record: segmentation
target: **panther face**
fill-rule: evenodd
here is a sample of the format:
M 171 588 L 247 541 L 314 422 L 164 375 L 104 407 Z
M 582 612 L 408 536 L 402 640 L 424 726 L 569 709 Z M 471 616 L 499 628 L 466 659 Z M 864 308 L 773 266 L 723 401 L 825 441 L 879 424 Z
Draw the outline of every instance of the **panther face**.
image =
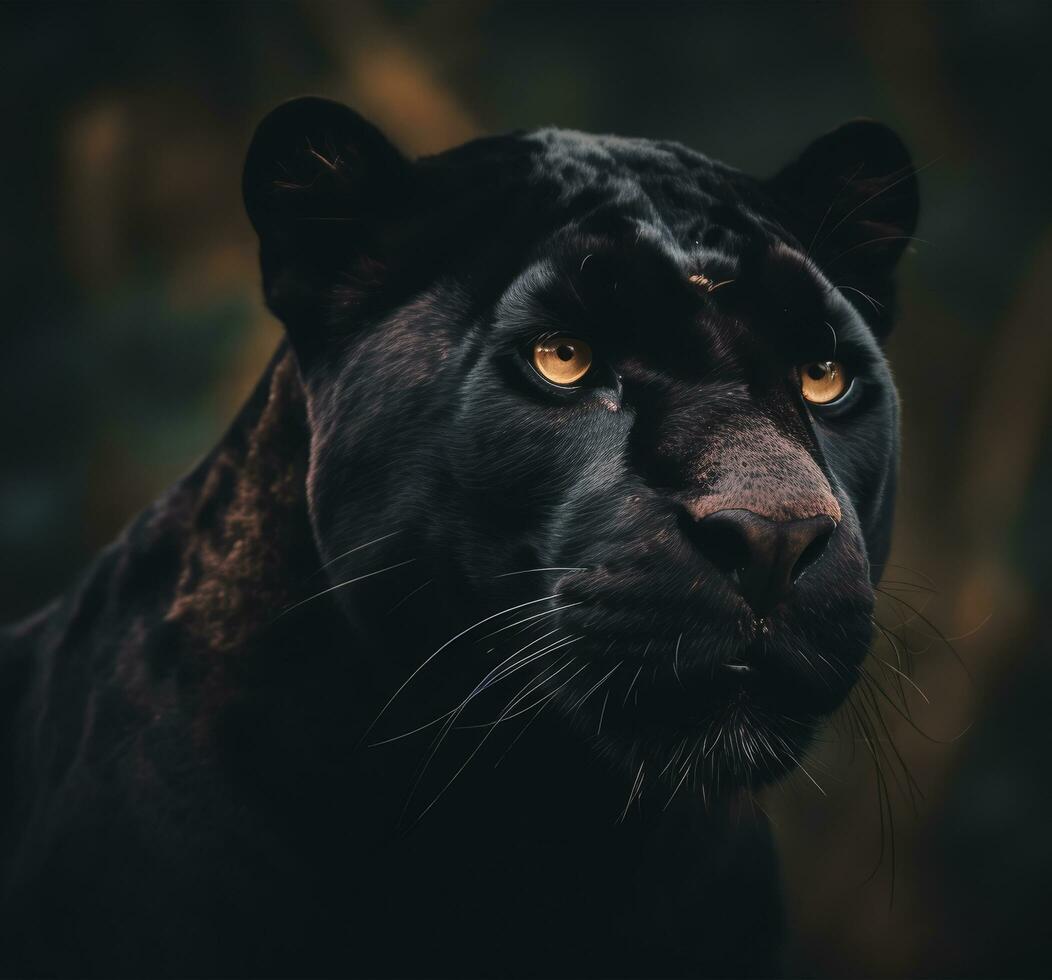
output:
M 548 131 L 484 140 L 410 164 L 351 110 L 319 100 L 301 100 L 277 109 L 259 129 L 246 165 L 245 198 L 260 239 L 266 298 L 285 323 L 304 378 L 312 435 L 308 499 L 317 544 L 335 585 L 354 578 L 361 584 L 334 592 L 356 626 L 374 639 L 385 694 L 419 674 L 454 707 L 495 698 L 497 720 L 519 717 L 542 705 L 632 774 L 719 789 L 762 783 L 792 768 L 816 727 L 848 694 L 870 641 L 873 589 L 888 549 L 897 451 L 897 401 L 881 342 L 889 326 L 892 270 L 916 221 L 917 191 L 907 153 L 892 132 L 874 123 L 852 123 L 821 139 L 771 181 L 754 180 L 674 144 Z M 386 613 L 402 594 L 409 596 L 393 619 Z

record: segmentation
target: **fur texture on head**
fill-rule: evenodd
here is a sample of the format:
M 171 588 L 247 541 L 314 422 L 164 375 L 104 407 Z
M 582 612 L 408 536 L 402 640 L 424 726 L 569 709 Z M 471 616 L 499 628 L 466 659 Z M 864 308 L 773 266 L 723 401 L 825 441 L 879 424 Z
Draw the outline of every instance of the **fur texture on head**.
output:
M 897 399 L 881 346 L 889 325 L 892 269 L 917 219 L 916 187 L 906 150 L 885 126 L 856 121 L 824 137 L 772 180 L 754 180 L 675 144 L 549 130 L 486 140 L 411 164 L 350 110 L 316 99 L 283 106 L 262 126 L 246 167 L 245 196 L 260 237 L 268 302 L 286 323 L 303 372 L 312 422 L 309 507 L 319 551 L 330 560 L 383 531 L 392 536 L 368 549 L 370 569 L 412 560 L 414 581 L 430 585 L 411 605 L 434 629 L 434 637 L 510 606 L 537 601 L 533 636 L 557 643 L 526 673 L 577 728 L 633 771 L 664 771 L 674 786 L 686 770 L 727 786 L 761 782 L 791 767 L 814 727 L 848 692 L 871 636 L 872 589 L 889 544 L 897 444 Z M 548 335 L 584 339 L 594 358 L 585 378 L 569 387 L 550 383 L 530 363 L 530 350 Z M 801 395 L 800 366 L 830 362 L 850 379 L 850 390 L 830 405 L 808 404 Z M 465 654 L 437 670 L 465 674 L 467 694 L 490 668 Z M 821 536 L 801 566 L 783 528 Z M 338 593 L 353 621 L 368 626 L 372 615 L 352 589 Z M 416 666 L 408 660 L 378 668 L 405 675 Z

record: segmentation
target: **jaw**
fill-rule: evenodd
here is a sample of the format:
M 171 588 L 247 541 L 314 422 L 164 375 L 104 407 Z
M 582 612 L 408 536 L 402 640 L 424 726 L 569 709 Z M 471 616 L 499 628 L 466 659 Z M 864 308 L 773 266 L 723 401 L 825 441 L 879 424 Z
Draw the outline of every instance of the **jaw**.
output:
M 739 651 L 740 660 L 753 663 L 749 668 L 736 657 L 684 660 L 676 668 L 674 643 L 670 651 L 644 645 L 642 655 L 619 662 L 592 661 L 585 673 L 553 697 L 553 706 L 579 737 L 585 740 L 606 763 L 637 785 L 637 794 L 647 788 L 663 802 L 690 787 L 708 798 L 761 788 L 806 765 L 806 753 L 823 721 L 844 702 L 858 675 L 860 657 L 840 659 L 829 649 L 807 649 L 808 670 L 781 649 L 764 648 L 763 655 L 748 646 Z M 810 664 L 829 665 L 824 674 L 809 668 Z
M 624 705 L 607 706 L 600 729 L 596 711 L 572 719 L 573 727 L 593 746 L 603 761 L 633 781 L 633 796 L 653 795 L 664 805 L 679 793 L 694 792 L 709 800 L 723 798 L 744 790 L 753 790 L 780 780 L 800 765 L 822 719 L 811 714 L 789 715 L 744 694 L 684 717 L 657 717 L 658 712 L 629 710 Z

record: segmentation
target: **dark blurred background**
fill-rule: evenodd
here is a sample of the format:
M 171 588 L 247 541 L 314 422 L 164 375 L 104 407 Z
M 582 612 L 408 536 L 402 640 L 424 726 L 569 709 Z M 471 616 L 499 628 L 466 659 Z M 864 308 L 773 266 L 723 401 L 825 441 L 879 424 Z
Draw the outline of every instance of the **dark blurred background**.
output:
M 4 148 L 0 155 L 2 474 L 0 478 L 0 613 L 5 620 L 25 613 L 56 592 L 133 513 L 210 447 L 244 397 L 280 336 L 260 304 L 253 238 L 239 201 L 240 161 L 255 122 L 278 101 L 306 91 L 340 98 L 375 120 L 410 153 L 428 153 L 486 132 L 548 124 L 679 140 L 742 169 L 769 174 L 816 136 L 851 116 L 874 116 L 899 128 L 920 166 L 924 217 L 902 272 L 904 313 L 890 348 L 903 396 L 905 441 L 896 545 L 881 601 L 877 659 L 912 653 L 914 688 L 882 670 L 889 696 L 876 744 L 832 731 L 808 767 L 826 795 L 798 775 L 765 799 L 782 844 L 793 973 L 818 976 L 1039 975 L 1048 971 L 1048 878 L 1052 871 L 1052 741 L 1048 726 L 1052 660 L 1046 615 L 1052 596 L 1052 442 L 1044 436 L 1052 417 L 1052 181 L 1050 134 L 1052 7 L 1043 2 L 819 4 L 390 2 L 364 3 L 0 4 Z M 870 751 L 882 757 L 885 802 Z M 923 794 L 910 799 L 904 765 Z

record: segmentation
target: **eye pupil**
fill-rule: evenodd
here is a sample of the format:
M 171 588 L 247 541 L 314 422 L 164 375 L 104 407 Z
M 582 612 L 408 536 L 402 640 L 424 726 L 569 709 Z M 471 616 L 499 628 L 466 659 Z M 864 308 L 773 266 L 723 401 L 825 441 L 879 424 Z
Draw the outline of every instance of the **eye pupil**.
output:
M 543 378 L 553 384 L 565 386 L 575 385 L 588 374 L 592 363 L 592 354 L 590 346 L 584 341 L 577 338 L 565 336 L 557 336 L 536 342 L 533 349 L 532 358 L 534 367 Z
M 840 363 L 832 361 L 816 361 L 799 365 L 799 378 L 802 395 L 807 402 L 816 405 L 828 405 L 838 400 L 848 390 L 850 379 Z

